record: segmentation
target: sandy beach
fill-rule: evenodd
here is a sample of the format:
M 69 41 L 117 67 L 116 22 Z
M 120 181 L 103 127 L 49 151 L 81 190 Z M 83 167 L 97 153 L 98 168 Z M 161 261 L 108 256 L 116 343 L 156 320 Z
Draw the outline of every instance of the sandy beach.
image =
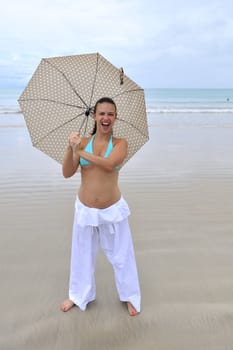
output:
M 75 196 L 80 181 L 79 174 L 71 179 L 64 179 L 61 174 L 61 166 L 33 148 L 22 115 L 1 117 L 0 134 L 0 154 L 1 164 L 0 187 L 0 272 L 1 284 L 0 349 L 5 350 L 98 350 L 155 350 L 233 350 L 233 279 L 232 275 L 233 257 L 233 140 L 232 135 L 233 121 L 221 122 L 221 116 L 215 116 L 216 121 L 206 116 L 206 123 L 199 122 L 197 116 L 177 118 L 168 115 L 155 119 L 149 117 L 150 140 L 121 171 L 120 178 L 121 190 L 131 209 L 130 219 L 142 293 L 142 313 L 136 317 L 130 317 L 125 306 L 118 299 L 111 266 L 100 251 L 96 266 L 97 299 L 83 312 L 76 308 L 64 314 L 59 309 L 61 301 L 67 298 L 71 239 Z

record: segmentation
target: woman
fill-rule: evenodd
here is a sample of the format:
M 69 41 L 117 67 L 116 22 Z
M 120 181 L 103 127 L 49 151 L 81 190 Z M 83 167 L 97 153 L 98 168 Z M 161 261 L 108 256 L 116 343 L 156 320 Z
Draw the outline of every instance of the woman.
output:
M 76 304 L 81 310 L 85 310 L 88 303 L 95 300 L 96 294 L 94 275 L 95 261 L 99 244 L 114 268 L 116 286 L 120 300 L 127 303 L 128 311 L 131 316 L 137 315 L 140 311 L 140 290 L 134 253 L 128 219 L 130 212 L 127 204 L 121 195 L 118 185 L 118 171 L 127 154 L 127 140 L 112 137 L 112 130 L 117 114 L 115 102 L 107 96 L 97 101 L 94 109 L 95 129 L 92 137 L 81 138 L 79 134 L 74 132 L 69 136 L 69 142 L 63 163 L 63 174 L 66 179 L 75 174 L 80 164 L 81 168 L 81 184 L 75 204 L 75 212 L 73 228 L 69 293 L 69 298 L 62 303 L 61 310 L 65 312 L 69 310 Z

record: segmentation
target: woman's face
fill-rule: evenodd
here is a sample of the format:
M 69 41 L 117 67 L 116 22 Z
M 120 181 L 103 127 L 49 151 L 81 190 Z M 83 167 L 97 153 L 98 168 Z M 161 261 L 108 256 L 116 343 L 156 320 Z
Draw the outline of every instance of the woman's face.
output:
M 96 112 L 93 116 L 97 124 L 97 130 L 102 132 L 106 134 L 112 131 L 112 127 L 115 121 L 116 117 L 116 110 L 114 105 L 110 103 L 106 102 L 102 102 L 104 103 L 98 103 L 96 108 Z

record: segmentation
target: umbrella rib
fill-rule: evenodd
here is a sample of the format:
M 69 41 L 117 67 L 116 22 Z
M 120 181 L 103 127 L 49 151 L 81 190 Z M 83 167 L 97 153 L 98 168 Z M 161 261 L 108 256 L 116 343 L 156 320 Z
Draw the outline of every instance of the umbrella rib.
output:
M 32 145 L 36 146 L 42 141 L 49 135 L 61 128 L 67 124 L 71 122 L 84 114 L 85 113 L 83 113 L 76 115 L 76 116 L 71 119 L 70 119 L 57 127 L 52 130 L 41 138 L 35 143 Z M 86 118 L 85 116 L 84 120 Z M 82 124 L 83 126 L 83 121 Z
M 99 54 L 97 53 L 96 68 L 96 69 L 93 82 L 92 87 L 92 89 L 90 97 L 90 106 L 91 104 L 94 92 L 94 87 L 95 89 L 97 75 L 98 71 L 99 59 Z
M 136 130 L 142 135 L 146 137 L 147 137 L 149 136 L 145 134 L 138 128 L 132 123 L 127 121 L 128 120 L 122 119 L 117 117 L 116 120 L 119 121 L 123 122 L 129 125 Z
M 71 88 L 74 92 L 80 99 L 84 104 L 87 108 L 88 107 L 86 103 L 83 99 L 78 93 L 74 87 L 71 83 L 69 79 L 67 77 L 61 70 L 51 63 L 48 59 L 44 58 L 43 60 L 48 64 L 49 64 L 64 77 L 67 82 L 70 86 Z
M 20 99 L 20 102 L 29 101 L 45 101 L 54 103 L 63 105 L 77 108 L 84 109 L 84 107 L 76 105 L 70 104 L 63 102 L 58 101 L 50 99 L 42 98 L 35 99 L 31 98 L 28 98 L 24 99 Z
M 126 90 L 118 94 L 113 96 L 112 98 L 114 99 L 119 96 L 124 95 L 126 93 L 134 92 L 141 91 L 145 91 L 141 88 L 137 88 L 137 89 Z
M 129 125 L 140 133 L 144 136 L 148 138 L 148 135 L 145 134 L 141 132 L 142 131 L 138 128 L 132 123 L 128 122 L 128 121 L 117 117 L 117 120 L 121 121 Z M 136 88 L 138 89 L 134 89 L 123 91 L 123 92 L 118 94 L 114 96 L 113 95 L 113 99 L 126 93 L 141 91 L 145 91 L 141 88 Z
M 82 129 L 84 124 L 85 124 L 84 135 L 86 134 L 88 120 L 89 116 L 86 116 L 86 118 L 83 118 L 83 120 L 79 129 L 79 133 L 80 133 Z

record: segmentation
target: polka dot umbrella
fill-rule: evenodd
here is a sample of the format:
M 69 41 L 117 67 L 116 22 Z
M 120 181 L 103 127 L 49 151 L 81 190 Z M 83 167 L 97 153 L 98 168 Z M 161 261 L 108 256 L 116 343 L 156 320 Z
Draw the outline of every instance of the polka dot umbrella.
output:
M 127 138 L 128 144 L 128 154 L 123 164 L 127 162 L 149 139 L 144 93 L 143 89 L 125 75 L 122 68 L 118 69 L 98 53 L 48 58 L 43 58 L 19 99 L 19 103 L 25 119 L 31 138 L 33 146 L 37 148 L 61 164 L 63 159 L 69 134 L 73 131 L 79 131 L 82 136 L 87 136 L 92 132 L 94 124 L 93 113 L 93 108 L 97 100 L 102 97 L 111 97 L 117 105 L 117 119 L 114 125 L 113 133 L 115 137 Z

